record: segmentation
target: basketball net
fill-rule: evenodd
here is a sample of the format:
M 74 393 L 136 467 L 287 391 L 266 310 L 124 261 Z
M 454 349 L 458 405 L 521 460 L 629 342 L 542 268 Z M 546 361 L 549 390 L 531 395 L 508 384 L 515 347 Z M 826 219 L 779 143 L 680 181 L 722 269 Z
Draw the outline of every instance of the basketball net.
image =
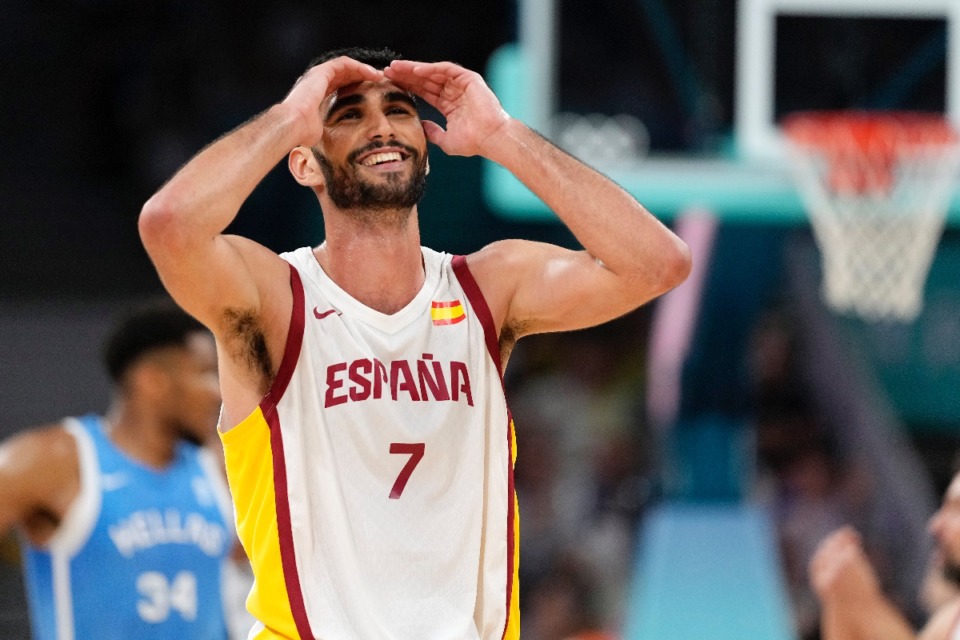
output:
M 943 117 L 918 113 L 916 112 L 806 112 L 790 115 L 783 124 L 791 167 L 821 252 L 823 271 L 822 296 L 828 305 L 839 312 L 856 314 L 868 321 L 891 320 L 904 322 L 914 320 L 921 311 L 925 283 L 944 225 L 960 161 L 960 145 L 957 134 Z

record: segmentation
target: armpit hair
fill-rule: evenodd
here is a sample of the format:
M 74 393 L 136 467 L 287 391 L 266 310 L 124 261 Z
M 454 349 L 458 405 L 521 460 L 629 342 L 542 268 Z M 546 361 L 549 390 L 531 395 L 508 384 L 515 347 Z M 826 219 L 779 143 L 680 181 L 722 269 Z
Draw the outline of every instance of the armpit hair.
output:
M 519 335 L 522 335 L 522 331 L 523 327 L 519 327 L 514 325 L 506 325 L 501 328 L 499 339 L 499 345 L 501 360 L 501 370 L 505 370 L 510 356 L 515 345 Z
M 262 375 L 265 380 L 273 380 L 273 368 L 267 348 L 265 333 L 256 314 L 249 310 L 231 308 L 224 311 L 224 317 L 228 340 L 227 347 L 233 360 L 246 364 L 250 369 Z

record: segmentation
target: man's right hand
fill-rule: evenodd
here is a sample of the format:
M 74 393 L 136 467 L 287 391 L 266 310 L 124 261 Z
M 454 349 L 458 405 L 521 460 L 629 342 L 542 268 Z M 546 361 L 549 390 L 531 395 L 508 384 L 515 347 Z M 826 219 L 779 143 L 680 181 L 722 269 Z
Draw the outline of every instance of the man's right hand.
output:
M 342 87 L 366 81 L 377 82 L 383 79 L 383 72 L 345 56 L 341 56 L 310 68 L 304 75 L 299 78 L 281 103 L 299 113 L 303 130 L 298 144 L 310 147 L 320 141 L 323 131 L 323 116 L 320 109 L 322 101 Z
M 875 572 L 863 549 L 860 535 L 851 527 L 844 527 L 835 531 L 822 540 L 809 564 L 810 584 L 822 602 L 830 601 L 856 603 L 880 595 L 880 586 Z

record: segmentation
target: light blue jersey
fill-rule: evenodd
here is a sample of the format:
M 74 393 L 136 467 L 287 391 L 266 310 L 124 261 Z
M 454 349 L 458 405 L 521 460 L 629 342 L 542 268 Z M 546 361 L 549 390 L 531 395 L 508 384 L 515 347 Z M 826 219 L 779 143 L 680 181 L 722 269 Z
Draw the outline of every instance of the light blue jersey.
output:
M 174 462 L 164 471 L 153 470 L 126 456 L 108 440 L 99 417 L 89 416 L 66 420 L 64 426 L 76 439 L 81 471 L 81 490 L 52 539 L 43 549 L 24 543 L 25 577 L 35 640 L 225 640 L 227 633 L 221 589 L 223 568 L 234 537 L 227 519 L 230 509 L 226 486 L 209 454 L 185 442 L 178 446 Z

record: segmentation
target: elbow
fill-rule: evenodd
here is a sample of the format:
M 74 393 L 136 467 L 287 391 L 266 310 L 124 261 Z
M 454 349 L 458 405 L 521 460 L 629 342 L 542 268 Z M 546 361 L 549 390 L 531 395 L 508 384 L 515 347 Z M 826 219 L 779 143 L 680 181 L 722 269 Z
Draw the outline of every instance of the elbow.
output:
M 138 221 L 138 232 L 145 249 L 150 256 L 155 259 L 157 252 L 173 250 L 177 245 L 177 238 L 181 236 L 182 216 L 178 214 L 177 210 L 162 198 L 160 194 L 156 194 L 143 205 Z
M 663 257 L 661 264 L 661 283 L 664 293 L 682 284 L 690 275 L 692 268 L 692 256 L 688 245 L 678 237 L 674 237 Z
M 633 307 L 638 307 L 670 291 L 683 283 L 692 272 L 692 257 L 688 245 L 678 237 L 672 235 L 669 242 L 665 242 L 655 253 L 650 254 L 630 271 L 630 276 L 624 279 L 625 292 Z

